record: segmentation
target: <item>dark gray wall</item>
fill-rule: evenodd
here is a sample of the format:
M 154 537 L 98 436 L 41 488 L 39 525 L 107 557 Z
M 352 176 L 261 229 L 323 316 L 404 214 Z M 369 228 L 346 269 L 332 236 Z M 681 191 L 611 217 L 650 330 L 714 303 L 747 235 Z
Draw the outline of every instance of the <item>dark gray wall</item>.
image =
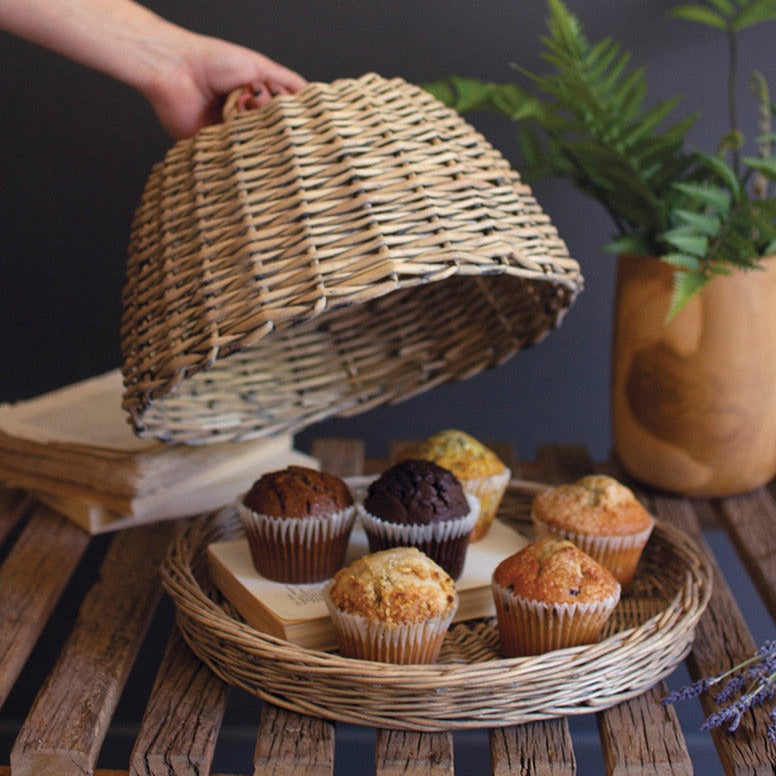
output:
M 143 99 L 123 85 L 16 39 L 0 35 L 0 273 L 0 400 L 19 400 L 119 365 L 118 328 L 127 239 L 131 219 L 149 170 L 171 144 Z M 380 454 L 390 436 L 416 437 L 450 425 L 465 428 L 484 439 L 510 440 L 523 455 L 532 455 L 538 441 L 585 442 L 599 458 L 609 453 L 608 381 L 613 258 L 601 250 L 611 235 L 611 226 L 601 210 L 556 180 L 536 186 L 536 194 L 583 268 L 587 287 L 559 329 L 534 349 L 519 354 L 501 368 L 395 406 L 380 408 L 353 419 L 326 421 L 299 435 L 303 447 L 314 433 L 364 436 L 372 454 Z M 240 0 L 157 0 L 147 5 L 180 24 L 252 46 L 298 70 L 311 80 L 328 80 L 372 71 L 417 82 L 457 73 L 504 81 L 511 78 L 510 61 L 539 68 L 537 39 L 544 31 L 545 3 L 538 0 L 290 0 L 281 3 Z M 580 15 L 591 40 L 611 34 L 633 51 L 635 62 L 646 65 L 654 99 L 683 92 L 683 109 L 701 114 L 693 140 L 709 149 L 725 127 L 724 60 L 722 35 L 667 19 L 668 0 L 569 0 L 569 7 Z M 755 66 L 774 79 L 773 26 L 745 34 L 742 78 Z M 514 161 L 513 128 L 505 121 L 487 115 L 471 119 L 498 148 Z M 752 118 L 754 105 L 749 100 L 742 107 Z

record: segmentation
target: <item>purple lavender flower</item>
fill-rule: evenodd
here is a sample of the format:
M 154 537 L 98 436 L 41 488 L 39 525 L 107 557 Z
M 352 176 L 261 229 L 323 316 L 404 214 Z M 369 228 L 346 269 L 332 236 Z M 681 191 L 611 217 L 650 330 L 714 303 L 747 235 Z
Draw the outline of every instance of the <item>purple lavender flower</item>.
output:
M 755 654 L 715 676 L 702 678 L 688 686 L 672 693 L 663 699 L 664 704 L 695 698 L 712 686 L 724 681 L 726 682 L 713 700 L 718 708 L 707 717 L 700 729 L 705 730 L 723 726 L 731 733 L 736 731 L 744 714 L 756 706 L 761 706 L 776 696 L 776 640 L 769 640 L 760 647 Z M 767 727 L 766 734 L 769 740 L 776 743 L 776 707 L 769 712 L 770 723 Z
M 748 678 L 746 674 L 742 673 L 732 676 L 723 687 L 719 693 L 715 697 L 714 701 L 718 705 L 728 702 L 730 700 L 745 687 Z
M 728 730 L 735 730 L 738 726 L 742 713 L 745 710 L 737 700 L 736 702 L 718 709 L 708 716 L 702 725 L 700 729 L 706 731 L 716 727 L 728 726 Z
M 688 700 L 697 697 L 712 684 L 712 680 L 708 678 L 702 678 L 691 684 L 669 694 L 669 695 L 662 698 L 662 703 L 665 705 L 676 703 L 677 701 Z

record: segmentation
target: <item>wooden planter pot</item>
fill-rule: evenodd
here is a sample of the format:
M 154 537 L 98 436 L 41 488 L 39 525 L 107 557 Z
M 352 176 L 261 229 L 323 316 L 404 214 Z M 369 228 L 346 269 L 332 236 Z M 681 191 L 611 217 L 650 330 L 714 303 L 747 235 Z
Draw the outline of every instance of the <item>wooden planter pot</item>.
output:
M 765 271 L 738 272 L 712 280 L 668 325 L 665 321 L 673 284 L 673 269 L 657 259 L 626 255 L 618 258 L 615 298 L 612 379 L 612 418 L 615 453 L 626 470 L 644 483 L 686 495 L 717 496 L 746 492 L 765 483 L 776 474 L 776 256 L 765 260 Z

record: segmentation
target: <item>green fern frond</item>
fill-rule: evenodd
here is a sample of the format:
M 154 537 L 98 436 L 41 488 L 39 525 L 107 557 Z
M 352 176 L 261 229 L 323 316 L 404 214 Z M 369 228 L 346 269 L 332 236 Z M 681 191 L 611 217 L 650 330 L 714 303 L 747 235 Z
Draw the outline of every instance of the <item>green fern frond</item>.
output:
M 679 97 L 649 105 L 645 70 L 631 64 L 631 54 L 610 38 L 589 42 L 577 17 L 559 0 L 548 0 L 547 34 L 541 38 L 545 72 L 536 72 L 514 65 L 515 73 L 526 81 L 527 87 L 452 78 L 431 86 L 439 98 L 461 111 L 486 110 L 502 113 L 516 122 L 525 180 L 558 175 L 603 205 L 613 220 L 617 234 L 606 247 L 611 251 L 658 255 L 674 266 L 677 285 L 672 303 L 672 316 L 712 277 L 735 268 L 757 266 L 759 257 L 776 251 L 776 203 L 770 193 L 776 185 L 776 162 L 771 151 L 776 144 L 773 122 L 776 112 L 765 78 L 756 72 L 749 85 L 758 102 L 759 124 L 757 155 L 745 154 L 745 139 L 735 123 L 735 100 L 729 99 L 730 129 L 720 142 L 718 154 L 687 150 L 687 136 L 697 117 L 674 119 Z M 675 7 L 671 16 L 725 31 L 731 43 L 742 28 L 776 19 L 776 0 L 691 0 Z
M 674 319 L 679 312 L 684 308 L 688 301 L 710 281 L 711 276 L 695 271 L 684 271 L 678 268 L 674 273 L 674 283 L 668 312 L 666 316 L 666 324 Z
M 692 182 L 677 182 L 674 186 L 675 189 L 684 194 L 700 208 L 708 207 L 713 209 L 722 214 L 726 215 L 729 211 L 731 200 L 729 192 L 723 188 L 707 182 L 696 183 Z

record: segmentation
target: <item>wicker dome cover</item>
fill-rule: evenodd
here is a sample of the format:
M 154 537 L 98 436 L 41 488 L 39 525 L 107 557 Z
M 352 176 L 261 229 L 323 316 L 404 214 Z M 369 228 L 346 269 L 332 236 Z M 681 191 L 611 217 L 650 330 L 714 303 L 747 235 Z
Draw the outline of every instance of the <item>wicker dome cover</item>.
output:
M 467 377 L 503 362 L 522 347 L 533 344 L 557 324 L 583 285 L 578 266 L 527 186 L 496 149 L 455 113 L 416 86 L 370 74 L 361 78 L 309 84 L 297 94 L 276 97 L 264 108 L 245 112 L 177 143 L 150 173 L 131 231 L 121 334 L 126 409 L 138 434 L 178 442 L 221 441 L 295 430 L 333 414 L 354 414 L 387 401 L 398 401 L 443 382 Z

